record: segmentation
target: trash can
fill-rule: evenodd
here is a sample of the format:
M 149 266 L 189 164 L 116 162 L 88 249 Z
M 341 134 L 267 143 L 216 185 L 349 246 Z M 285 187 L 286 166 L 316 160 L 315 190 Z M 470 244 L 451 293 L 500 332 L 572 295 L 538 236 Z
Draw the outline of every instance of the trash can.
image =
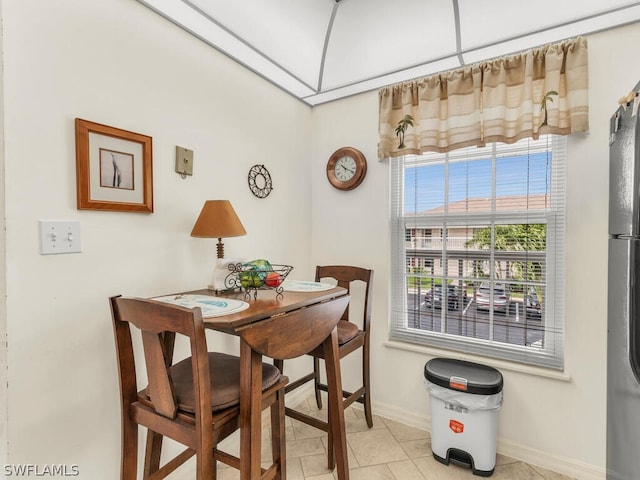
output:
M 431 434 L 432 451 L 435 459 L 446 465 L 451 463 L 470 468 L 474 475 L 487 477 L 492 475 L 495 468 L 496 454 L 498 413 L 502 403 L 502 393 L 503 381 L 502 374 L 494 368 L 488 366 L 461 360 L 442 358 L 434 358 L 426 363 L 424 368 L 425 384 L 430 394 Z

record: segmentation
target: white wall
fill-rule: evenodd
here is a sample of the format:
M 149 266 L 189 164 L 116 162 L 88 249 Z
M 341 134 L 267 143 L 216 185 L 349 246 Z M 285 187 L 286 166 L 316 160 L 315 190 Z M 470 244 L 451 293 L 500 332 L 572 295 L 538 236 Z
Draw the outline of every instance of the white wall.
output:
M 215 257 L 215 240 L 191 238 L 189 234 L 205 199 L 230 199 L 249 234 L 225 240 L 226 257 L 267 258 L 276 263 L 290 263 L 303 278 L 314 272 L 309 264 L 310 198 L 309 150 L 311 109 L 267 83 L 133 0 L 85 1 L 4 0 L 3 5 L 4 45 L 4 105 L 6 176 L 7 311 L 9 383 L 9 459 L 11 463 L 78 464 L 82 479 L 118 479 L 120 430 L 116 365 L 108 297 L 115 294 L 147 296 L 206 287 Z M 153 136 L 155 214 L 82 211 L 76 209 L 74 121 L 77 117 Z M 47 256 L 39 255 L 38 228 L 39 219 L 79 220 L 82 230 L 82 254 Z M 246 183 L 250 166 L 264 163 L 273 175 L 274 191 L 265 199 L 254 198 Z M 176 144 L 195 150 L 194 176 L 183 180 L 174 170 Z M 212 346 L 226 348 L 230 340 L 212 334 Z
M 389 234 L 388 217 L 388 163 L 376 161 L 378 95 L 370 92 L 311 110 L 131 0 L 100 2 L 81 0 L 2 0 L 4 63 L 3 72 L 6 257 L 8 356 L 9 462 L 79 464 L 82 479 L 117 479 L 120 437 L 115 361 L 107 297 L 119 293 L 145 296 L 205 286 L 215 253 L 214 241 L 188 237 L 204 199 L 230 198 L 249 234 L 225 240 L 227 256 L 263 257 L 294 265 L 297 277 L 311 276 L 315 263 L 355 263 L 375 268 L 373 353 L 374 401 L 376 412 L 418 425 L 428 425 L 427 395 L 422 384 L 422 367 L 430 357 L 447 352 L 397 349 L 386 345 L 388 325 Z M 500 451 L 585 478 L 602 478 L 605 462 L 606 258 L 608 119 L 617 102 L 640 78 L 640 66 L 633 62 L 640 27 L 634 26 L 589 37 L 591 134 L 570 139 L 568 206 L 566 377 L 552 378 L 504 367 L 506 401 L 500 416 Z M 153 136 L 155 213 L 151 215 L 76 210 L 73 119 L 78 117 Z M 364 184 L 350 193 L 330 188 L 325 176 L 325 163 L 333 151 L 348 144 L 364 151 L 370 166 Z M 38 247 L 39 219 L 68 219 L 82 222 L 82 254 L 41 256 Z M 265 163 L 274 177 L 274 192 L 265 200 L 254 199 L 246 185 L 247 170 L 255 163 Z M 175 145 L 195 150 L 194 177 L 183 180 L 173 172 Z M 346 386 L 355 375 L 356 359 L 350 359 L 344 373 Z M 215 347 L 232 348 L 230 340 L 211 335 Z
M 498 366 L 505 376 L 504 402 L 499 421 L 499 451 L 582 479 L 603 478 L 606 461 L 606 312 L 608 172 L 608 136 L 609 118 L 617 106 L 617 100 L 628 93 L 640 78 L 640 65 L 636 60 L 640 25 L 589 36 L 590 104 L 590 134 L 570 137 L 567 191 L 566 357 L 564 373 L 549 376 L 544 370 L 519 367 L 482 358 L 476 360 Z M 387 160 L 379 163 L 376 156 L 377 134 L 377 94 L 373 92 L 314 108 L 313 116 L 313 176 L 319 180 L 313 184 L 312 213 L 313 263 L 329 261 L 357 263 L 375 269 L 372 347 L 373 395 L 375 412 L 410 423 L 428 426 L 428 396 L 423 386 L 423 367 L 428 359 L 438 355 L 456 356 L 456 353 L 423 348 L 401 349 L 391 347 L 387 342 L 389 301 L 389 233 L 388 212 L 389 168 Z M 325 162 L 334 150 L 346 144 L 361 149 L 367 157 L 369 169 L 365 181 L 357 190 L 345 193 L 334 190 L 324 179 Z M 347 379 L 355 374 L 356 362 L 351 362 L 344 374 Z

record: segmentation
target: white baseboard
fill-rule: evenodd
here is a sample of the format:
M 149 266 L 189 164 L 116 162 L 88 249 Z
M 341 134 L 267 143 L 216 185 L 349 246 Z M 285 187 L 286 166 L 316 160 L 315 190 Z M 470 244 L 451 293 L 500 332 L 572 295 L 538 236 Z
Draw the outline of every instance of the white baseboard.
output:
M 606 469 L 569 458 L 542 451 L 502 439 L 498 439 L 498 452 L 506 456 L 518 459 L 527 463 L 534 465 L 581 480 L 604 480 L 606 477 Z
M 606 469 L 569 458 L 542 451 L 499 438 L 496 451 L 500 454 L 574 478 L 582 480 L 606 480 Z M 405 411 L 395 406 L 373 401 L 372 407 L 373 414 L 415 427 L 430 431 L 430 417 Z M 360 404 L 354 404 L 353 408 L 361 408 Z
M 430 431 L 430 418 L 425 414 L 416 414 L 399 408 L 395 406 L 373 401 L 372 404 L 372 408 L 374 415 L 381 416 L 413 427 Z M 360 404 L 354 403 L 351 408 L 357 408 L 361 409 L 364 407 Z

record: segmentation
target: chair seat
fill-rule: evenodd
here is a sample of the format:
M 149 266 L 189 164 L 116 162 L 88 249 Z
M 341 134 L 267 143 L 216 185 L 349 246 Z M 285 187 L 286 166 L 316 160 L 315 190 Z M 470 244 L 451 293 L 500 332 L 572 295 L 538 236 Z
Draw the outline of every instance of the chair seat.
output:
M 240 394 L 239 380 L 240 376 L 240 357 L 217 352 L 208 352 L 210 371 L 210 378 L 212 394 L 212 411 L 219 411 L 239 404 Z M 195 401 L 191 360 L 187 358 L 170 367 L 177 403 L 180 410 L 191 413 L 195 413 Z M 262 363 L 262 389 L 264 390 L 275 384 L 281 377 L 279 370 L 271 364 Z M 149 398 L 146 390 L 145 395 Z
M 337 325 L 338 344 L 342 345 L 346 343 L 352 339 L 357 336 L 360 331 L 357 325 L 351 322 L 343 320 L 340 320 Z

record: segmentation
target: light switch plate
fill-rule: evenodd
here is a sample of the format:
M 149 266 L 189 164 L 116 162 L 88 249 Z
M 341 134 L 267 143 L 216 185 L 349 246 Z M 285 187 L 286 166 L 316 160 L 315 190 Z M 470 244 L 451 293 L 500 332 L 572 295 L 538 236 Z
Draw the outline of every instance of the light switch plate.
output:
M 77 253 L 81 252 L 81 238 L 80 223 L 76 221 L 44 221 L 40 221 L 40 251 L 41 255 L 72 253 Z
M 190 150 L 183 147 L 176 146 L 176 160 L 175 171 L 183 176 L 189 175 L 193 175 L 193 150 Z

